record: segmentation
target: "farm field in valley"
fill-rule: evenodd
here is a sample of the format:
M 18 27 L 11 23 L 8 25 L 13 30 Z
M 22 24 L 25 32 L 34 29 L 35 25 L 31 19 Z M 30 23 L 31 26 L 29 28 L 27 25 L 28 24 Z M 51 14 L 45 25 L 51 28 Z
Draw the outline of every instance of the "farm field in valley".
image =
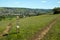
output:
M 13 18 L 10 20 L 7 18 L 4 20 L 0 21 L 0 34 L 3 30 L 4 32 L 4 30 L 7 26 L 9 22 L 13 23 L 11 24 L 13 25 L 11 30 L 10 31 L 8 36 L 3 36 L 5 37 L 0 38 L 0 40 L 27 40 L 32 38 L 35 34 L 36 33 L 42 29 L 46 27 L 46 25 L 47 25 L 54 19 L 59 15 L 39 15 L 41 16 L 36 16 L 24 18 L 19 19 L 20 31 L 19 29 L 20 33 L 16 34 L 16 18 Z M 57 19 L 57 22 L 49 32 L 43 40 L 49 40 L 49 38 L 52 40 L 55 38 L 56 40 L 56 36 L 58 40 L 59 40 L 58 36 L 60 35 L 58 35 L 60 30 L 59 27 L 60 25 L 59 24 L 60 20 L 59 22 L 60 18 L 58 21 Z M 46 38 L 49 37 L 48 39 Z M 58 27 L 58 25 L 59 25 L 59 26 Z M 52 37 L 51 38 L 51 36 L 52 36 Z

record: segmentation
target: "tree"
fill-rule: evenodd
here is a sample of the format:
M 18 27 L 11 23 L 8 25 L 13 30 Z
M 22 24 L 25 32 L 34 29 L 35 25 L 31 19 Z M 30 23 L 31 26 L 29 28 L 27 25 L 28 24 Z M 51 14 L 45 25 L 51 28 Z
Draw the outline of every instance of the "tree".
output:
M 52 14 L 59 14 L 60 12 L 60 8 L 58 7 L 59 8 L 55 8 L 53 9 L 54 13 Z

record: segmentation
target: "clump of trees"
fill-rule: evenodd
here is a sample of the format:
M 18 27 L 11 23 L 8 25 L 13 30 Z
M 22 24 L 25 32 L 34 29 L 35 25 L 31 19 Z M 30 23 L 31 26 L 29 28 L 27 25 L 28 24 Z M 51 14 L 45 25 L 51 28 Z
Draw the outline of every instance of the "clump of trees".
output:
M 54 8 L 53 11 L 54 11 L 53 14 L 60 14 L 60 8 L 58 7 L 56 8 Z
M 0 16 L 0 21 L 5 19 L 5 16 Z

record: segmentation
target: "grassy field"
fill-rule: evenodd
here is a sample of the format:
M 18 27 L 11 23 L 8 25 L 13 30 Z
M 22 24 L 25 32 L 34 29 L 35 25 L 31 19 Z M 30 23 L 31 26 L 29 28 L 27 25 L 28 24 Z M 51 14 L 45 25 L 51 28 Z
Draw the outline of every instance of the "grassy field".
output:
M 13 20 L 8 20 L 7 18 L 4 20 L 0 21 L 0 32 L 2 32 L 7 26 L 9 22 L 12 22 L 13 26 L 9 33 L 9 35 L 2 38 L 0 40 L 18 40 L 16 39 L 20 40 L 24 40 L 31 39 L 35 33 L 42 29 L 43 28 L 47 25 L 54 19 L 59 15 L 40 15 L 42 16 L 29 17 L 20 19 L 19 21 L 21 22 L 19 22 L 20 26 L 20 33 L 16 34 L 16 18 L 11 19 Z
M 45 37 L 45 38 L 41 40 L 60 40 L 60 17 L 57 21 L 57 22 L 48 33 Z

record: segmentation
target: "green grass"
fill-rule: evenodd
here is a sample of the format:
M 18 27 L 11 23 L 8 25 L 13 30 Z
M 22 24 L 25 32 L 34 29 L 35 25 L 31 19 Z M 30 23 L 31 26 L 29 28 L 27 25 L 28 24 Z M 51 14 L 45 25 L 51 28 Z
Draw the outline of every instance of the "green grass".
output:
M 6 28 L 7 24 L 11 21 L 13 25 L 13 26 L 11 30 L 9 35 L 2 38 L 0 40 L 18 40 L 16 39 L 20 40 L 24 40 L 31 39 L 35 33 L 42 29 L 43 28 L 47 25 L 54 19 L 59 15 L 40 15 L 42 16 L 29 17 L 20 19 L 20 23 L 19 21 L 20 27 L 20 33 L 18 33 L 18 37 L 17 38 L 17 34 L 13 34 L 16 33 L 16 18 L 11 19 L 13 20 L 8 20 L 8 19 L 0 21 L 0 32 L 1 32 Z
M 60 40 L 60 18 L 59 18 L 56 23 L 57 24 L 53 25 L 52 29 L 48 32 L 48 34 L 41 40 Z

